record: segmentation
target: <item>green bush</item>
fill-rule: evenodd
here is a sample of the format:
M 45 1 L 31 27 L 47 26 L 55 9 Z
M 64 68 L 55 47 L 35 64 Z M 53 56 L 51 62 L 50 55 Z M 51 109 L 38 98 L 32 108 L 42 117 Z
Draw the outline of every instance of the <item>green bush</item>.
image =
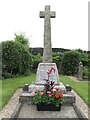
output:
M 52 59 L 53 63 L 56 63 L 58 70 L 59 73 L 61 73 L 61 61 L 63 54 L 64 53 L 58 53 L 60 54 L 56 53 L 53 53 L 52 56 L 53 61 Z
M 39 63 L 42 62 L 42 58 L 40 54 L 36 55 L 32 55 L 33 64 L 32 67 L 33 72 L 36 72 L 37 68 Z
M 89 68 L 85 67 L 83 69 L 83 75 L 84 79 L 88 79 L 88 69 Z
M 88 67 L 90 60 L 90 59 L 87 58 L 82 60 L 83 66 L 87 66 Z
M 31 60 L 31 55 L 29 51 L 25 49 L 25 47 L 20 43 L 13 41 L 4 41 L 6 42 L 2 42 L 2 74 L 6 76 L 4 77 L 8 77 L 9 74 L 13 75 L 17 75 L 17 74 L 21 75 L 22 74 L 27 74 L 25 73 L 30 72 L 31 66 L 31 62 L 32 58 Z
M 74 51 L 78 52 L 80 60 L 83 64 L 83 66 L 88 66 L 90 60 L 88 58 L 88 53 L 83 51 L 84 50 L 78 49 Z
M 12 74 L 5 71 L 2 73 L 2 77 L 3 75 L 2 80 L 3 78 L 4 76 L 4 79 L 11 78 L 13 78 L 13 75 Z
M 83 70 L 83 78 L 86 79 L 90 79 L 90 68 L 86 67 L 84 67 Z
M 52 58 L 53 58 L 53 62 L 57 64 L 57 67 L 59 67 L 62 57 L 61 53 L 60 55 L 59 55 L 55 53 L 53 53 Z
M 79 56 L 78 52 L 74 51 L 67 51 L 69 52 L 65 52 L 61 62 L 62 64 L 62 73 L 68 75 L 73 75 L 77 74 L 79 65 Z

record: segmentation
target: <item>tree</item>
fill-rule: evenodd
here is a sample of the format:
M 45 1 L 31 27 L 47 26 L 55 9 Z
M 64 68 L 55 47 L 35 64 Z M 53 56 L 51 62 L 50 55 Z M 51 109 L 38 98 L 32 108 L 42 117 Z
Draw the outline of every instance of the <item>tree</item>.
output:
M 27 49 L 29 49 L 29 41 L 27 37 L 26 37 L 24 33 L 18 33 L 20 34 L 15 33 L 15 38 L 13 39 L 17 42 L 22 43 L 20 44 L 25 45 L 23 46 Z

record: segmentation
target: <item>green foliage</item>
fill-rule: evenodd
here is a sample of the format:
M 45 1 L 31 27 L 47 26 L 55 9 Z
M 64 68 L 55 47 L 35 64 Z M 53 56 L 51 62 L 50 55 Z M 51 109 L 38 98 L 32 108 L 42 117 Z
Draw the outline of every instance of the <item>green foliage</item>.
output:
M 15 42 L 22 43 L 20 44 L 24 45 L 25 49 L 28 49 L 29 51 L 29 41 L 27 37 L 26 37 L 24 33 L 20 33 L 16 34 L 15 32 L 15 39 L 14 37 Z
M 20 43 L 13 41 L 4 41 L 6 42 L 2 42 L 2 73 L 4 78 L 5 76 L 5 78 L 10 76 L 11 78 L 11 75 L 15 75 L 20 74 L 18 75 L 22 74 L 26 74 L 30 72 L 31 66 L 31 62 L 32 58 L 31 60 L 31 55 L 29 51 L 25 49 L 23 45 Z
M 42 60 L 42 58 L 40 54 L 36 55 L 32 55 L 33 64 L 32 67 L 33 72 L 36 72 L 38 65 Z
M 57 107 L 61 104 L 63 103 L 64 99 L 63 95 L 60 99 L 60 97 L 58 98 L 55 97 L 55 95 L 59 95 L 58 96 L 63 93 L 60 92 L 62 91 L 58 91 L 54 92 L 52 96 L 50 96 L 47 94 L 43 92 L 42 91 L 43 95 L 40 95 L 40 91 L 39 91 L 36 93 L 35 94 L 33 97 L 33 103 L 38 104 L 44 103 L 47 104 L 53 104 Z
M 43 48 L 39 47 L 35 47 L 37 48 L 29 48 L 29 49 L 33 55 L 38 55 L 39 53 L 42 57 L 43 55 Z
M 43 53 L 43 48 L 39 47 L 34 47 L 36 48 L 30 48 L 30 51 L 32 51 L 32 54 L 35 55 L 40 54 L 42 57 Z M 60 48 L 52 48 L 52 52 L 56 54 L 60 54 L 66 52 L 64 51 L 69 51 L 71 50 Z
M 63 103 L 64 99 L 64 98 L 63 94 L 59 88 L 54 88 L 55 84 L 55 82 L 51 81 L 49 81 L 49 78 L 44 85 L 44 90 L 42 91 L 37 91 L 35 94 L 34 90 L 31 94 L 33 95 L 33 101 L 35 104 L 39 104 L 43 103 L 48 104 L 52 104 L 56 106 L 57 107 L 61 104 Z
M 3 77 L 5 78 L 3 79 L 11 78 L 15 77 L 10 73 L 6 71 L 3 71 L 2 76 Z
M 80 59 L 79 57 L 79 53 L 75 51 L 67 51 L 69 52 L 65 52 L 63 57 L 62 60 L 62 70 L 63 74 L 70 75 L 72 75 L 77 74 L 78 70 L 79 63 Z
M 53 53 L 52 56 L 53 61 L 52 59 L 53 63 L 56 63 L 58 70 L 59 73 L 61 73 L 61 62 L 63 55 L 63 53 Z
M 89 75 L 90 77 L 90 68 L 84 66 L 83 71 L 83 78 L 86 79 L 90 79 Z
M 24 45 L 28 45 L 28 38 L 25 37 L 25 34 L 22 33 L 18 34 L 15 33 L 15 39 L 14 37 L 15 41 L 19 42 Z
M 52 54 L 53 58 L 52 56 L 53 60 L 53 62 L 57 64 L 57 66 L 59 66 L 62 58 L 62 54 L 58 54 L 54 53 Z
M 88 54 L 82 50 L 80 49 L 76 49 L 78 50 L 74 50 L 79 54 L 79 58 L 80 60 L 83 64 L 83 66 L 88 66 L 89 63 L 88 58 Z

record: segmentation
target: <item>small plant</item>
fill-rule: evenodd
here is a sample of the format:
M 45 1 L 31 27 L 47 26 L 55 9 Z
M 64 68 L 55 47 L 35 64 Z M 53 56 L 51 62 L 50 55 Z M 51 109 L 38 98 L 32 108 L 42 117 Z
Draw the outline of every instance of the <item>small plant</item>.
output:
M 64 99 L 64 98 L 63 94 L 59 88 L 54 88 L 55 84 L 54 85 L 55 82 L 49 80 L 50 74 L 52 73 L 48 72 L 48 80 L 46 80 L 46 84 L 44 86 L 44 90 L 42 91 L 32 92 L 33 97 L 33 101 L 35 104 L 39 104 L 40 105 L 42 103 L 48 104 L 52 104 L 56 106 L 56 107 L 60 107 L 58 106 L 63 103 Z M 53 71 L 51 70 L 50 70 L 51 72 Z

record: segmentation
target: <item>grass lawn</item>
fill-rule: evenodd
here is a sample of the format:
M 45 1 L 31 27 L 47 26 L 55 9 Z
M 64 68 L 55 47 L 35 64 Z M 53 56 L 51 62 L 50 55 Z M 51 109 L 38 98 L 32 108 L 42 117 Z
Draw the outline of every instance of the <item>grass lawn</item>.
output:
M 2 107 L 7 103 L 10 98 L 16 90 L 19 86 L 20 87 L 24 86 L 24 84 L 29 84 L 33 81 L 35 80 L 35 74 L 30 75 L 32 76 L 27 76 L 23 77 L 25 76 L 21 77 L 14 78 L 3 80 L 2 81 Z M 0 109 L 1 107 L 1 100 L 0 102 Z
M 74 90 L 75 92 L 76 90 L 77 95 L 78 93 L 80 97 L 84 100 L 87 105 L 89 105 L 90 108 L 90 100 L 89 91 L 90 87 L 88 86 L 90 86 L 90 82 L 88 83 L 87 81 L 83 82 L 77 82 L 70 79 L 69 77 L 65 76 L 60 76 L 60 80 L 64 85 L 69 84 Z
M 35 80 L 35 74 L 33 74 L 30 76 L 20 77 L 14 78 L 3 80 L 1 81 L 0 79 L 0 84 L 2 81 L 2 103 L 0 100 L 0 109 L 2 105 L 2 108 L 8 101 L 13 94 L 16 90 L 19 86 L 20 87 L 24 86 L 24 84 L 29 84 L 33 81 Z M 60 82 L 61 80 L 64 84 L 68 84 L 73 87 L 74 90 L 83 98 L 86 103 L 90 106 L 90 100 L 88 103 L 88 82 L 77 82 L 70 79 L 69 77 L 65 76 L 60 76 Z

